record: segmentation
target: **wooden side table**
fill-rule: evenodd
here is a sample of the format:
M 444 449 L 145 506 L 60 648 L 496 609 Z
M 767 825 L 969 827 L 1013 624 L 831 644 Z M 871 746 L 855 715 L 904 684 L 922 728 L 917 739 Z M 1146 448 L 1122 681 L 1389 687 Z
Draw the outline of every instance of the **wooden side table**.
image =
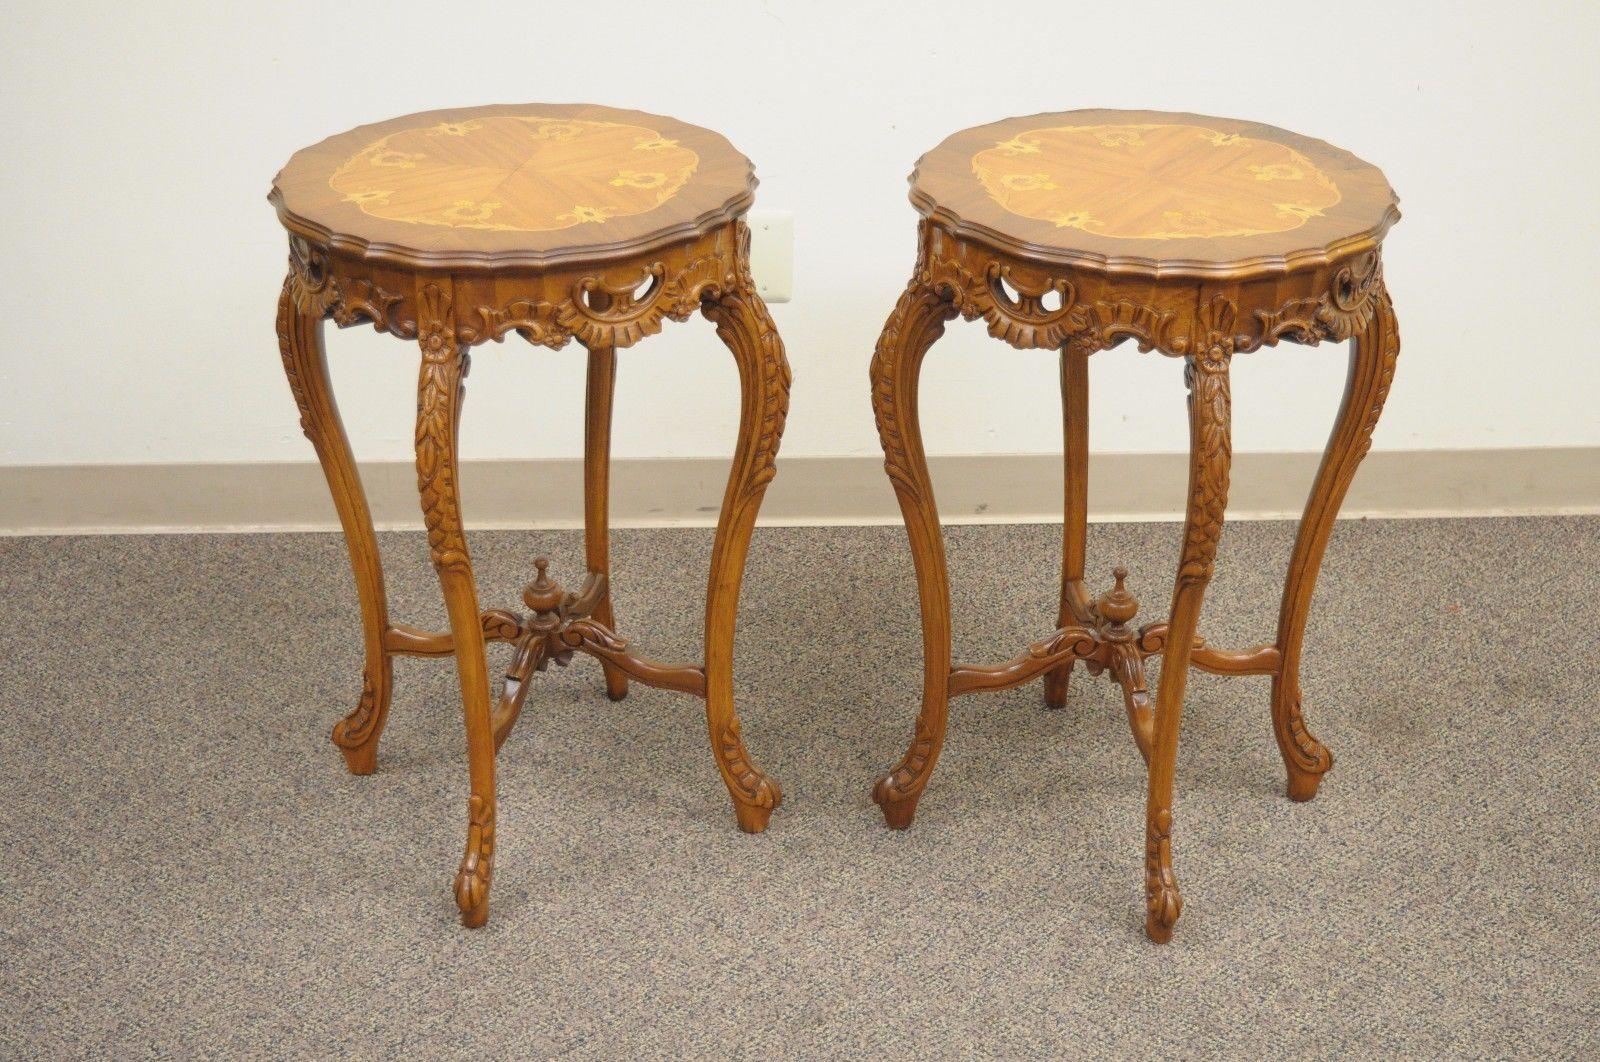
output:
M 712 750 L 742 830 L 761 832 L 782 795 L 746 752 L 733 702 L 732 659 L 738 594 L 752 528 L 773 467 L 787 412 L 790 374 L 780 337 L 750 278 L 745 214 L 756 184 L 749 161 L 715 133 L 664 117 L 592 106 L 525 105 L 428 112 L 353 130 L 296 153 L 278 175 L 269 196 L 290 236 L 289 270 L 278 308 L 279 347 L 304 430 L 319 455 L 345 532 L 364 619 L 366 662 L 360 703 L 332 732 L 353 774 L 371 773 L 390 701 L 394 655 L 455 656 L 462 691 L 471 781 L 467 845 L 453 888 L 465 925 L 480 926 L 487 918 L 496 826 L 495 755 L 521 711 L 531 675 L 580 651 L 599 658 L 612 700 L 626 696 L 629 679 L 705 698 Z M 737 360 L 742 390 L 741 426 L 715 538 L 708 585 L 703 665 L 667 665 L 639 656 L 616 631 L 608 577 L 607 490 L 615 353 L 699 309 Z M 588 351 L 585 451 L 586 578 L 570 593 L 549 578 L 543 557 L 522 596 L 529 611 L 480 610 L 459 499 L 457 434 L 471 346 L 513 334 L 555 350 L 575 337 Z M 371 516 L 328 381 L 321 322 L 329 317 L 341 327 L 362 323 L 420 344 L 421 360 L 415 441 L 419 491 L 432 557 L 448 608 L 450 631 L 428 631 L 390 620 Z M 513 663 L 493 704 L 484 648 L 490 640 L 514 643 Z
M 943 744 L 949 699 L 1045 679 L 1045 702 L 1059 708 L 1076 663 L 1121 685 L 1133 735 L 1148 765 L 1146 845 L 1147 934 L 1159 942 L 1169 939 L 1182 905 L 1171 852 L 1173 770 L 1188 667 L 1224 674 L 1272 676 L 1271 713 L 1292 800 L 1310 800 L 1333 759 L 1302 722 L 1298 669 L 1312 589 L 1335 516 L 1372 436 L 1392 379 L 1400 341 L 1382 277 L 1379 243 L 1398 216 L 1396 196 L 1379 170 L 1326 143 L 1263 125 L 1189 114 L 1088 110 L 1011 119 L 955 133 L 921 159 L 911 178 L 911 199 L 922 216 L 916 271 L 884 327 L 871 368 L 874 407 L 889 474 L 905 519 L 918 577 L 925 663 L 922 705 L 909 750 L 873 793 L 890 827 L 908 827 Z M 1065 519 L 1058 629 L 998 666 L 952 666 L 950 599 L 941 532 L 918 423 L 917 388 L 922 357 L 956 315 L 985 321 L 990 334 L 1020 349 L 1060 349 L 1065 438 Z M 1241 650 L 1216 649 L 1195 634 L 1222 529 L 1230 463 L 1230 358 L 1283 340 L 1311 344 L 1352 339 L 1346 394 L 1298 530 L 1273 642 Z M 1085 581 L 1088 356 L 1131 339 L 1142 349 L 1183 358 L 1190 398 L 1191 454 L 1187 514 L 1168 620 L 1133 627 L 1137 604 L 1118 568 L 1113 589 L 1095 599 Z M 1142 662 L 1162 656 L 1160 687 L 1151 705 Z

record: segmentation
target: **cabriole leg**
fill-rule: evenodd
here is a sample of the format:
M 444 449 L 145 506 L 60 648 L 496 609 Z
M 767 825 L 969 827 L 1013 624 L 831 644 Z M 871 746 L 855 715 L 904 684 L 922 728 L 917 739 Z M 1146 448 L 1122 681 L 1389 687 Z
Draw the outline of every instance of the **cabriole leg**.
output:
M 1297 801 L 1311 800 L 1334 760 L 1330 751 L 1308 732 L 1302 718 L 1298 670 L 1307 618 L 1318 573 L 1337 513 L 1358 467 L 1368 450 L 1392 381 L 1399 350 L 1399 338 L 1392 305 L 1386 291 L 1380 288 L 1374 295 L 1371 320 L 1352 338 L 1347 384 L 1340 409 L 1298 529 L 1281 603 L 1276 643 L 1281 654 L 1281 665 L 1272 682 L 1271 701 L 1274 732 L 1286 768 L 1288 797 Z
M 918 420 L 918 384 L 922 359 L 956 312 L 953 302 L 919 275 L 904 290 L 882 331 L 871 367 L 872 396 L 885 462 L 905 522 L 917 576 L 923 638 L 924 676 L 922 703 L 910 747 L 895 768 L 876 784 L 873 795 L 891 829 L 908 828 L 938 757 L 946 729 L 951 663 L 950 597 L 944 545 Z
M 1089 349 L 1083 345 L 1070 343 L 1060 351 L 1060 373 L 1064 434 L 1064 486 L 1063 551 L 1057 629 L 1090 617 L 1089 598 L 1083 582 L 1086 562 L 1088 442 L 1088 367 Z M 1047 707 L 1059 709 L 1065 706 L 1069 680 L 1074 664 L 1069 662 L 1047 673 L 1044 682 L 1044 699 Z
M 713 753 L 733 801 L 739 828 L 752 834 L 765 830 L 772 812 L 781 802 L 781 789 L 753 764 L 744 746 L 733 701 L 733 657 L 738 603 L 746 556 L 760 503 L 775 471 L 775 460 L 787 415 L 791 374 L 781 339 L 747 272 L 743 272 L 736 286 L 704 301 L 701 309 L 736 359 L 741 384 L 741 413 L 738 439 L 717 527 L 708 582 L 704 653 L 705 657 L 707 718 Z
M 479 927 L 486 921 L 492 872 L 496 810 L 495 789 L 495 745 L 490 712 L 490 689 L 477 594 L 461 516 L 458 475 L 458 432 L 464 379 L 469 363 L 468 351 L 457 342 L 451 293 L 430 283 L 418 296 L 418 334 L 422 351 L 415 444 L 419 491 L 432 557 L 448 611 L 463 702 L 471 788 L 468 837 L 465 852 L 455 880 L 454 893 L 464 926 Z
M 299 410 L 302 429 L 315 448 L 343 529 L 362 612 L 365 654 L 363 689 L 356 709 L 334 726 L 331 739 L 341 748 L 351 773 L 364 776 L 375 771 L 377 746 L 389 710 L 393 681 L 392 659 L 382 648 L 388 620 L 382 563 L 364 490 L 330 386 L 323 335 L 323 315 L 298 304 L 306 298 L 294 273 L 284 283 L 278 306 L 277 329 L 284 369 Z
M 1185 528 L 1155 709 L 1154 733 L 1149 759 L 1146 830 L 1146 933 L 1154 942 L 1168 942 L 1183 906 L 1173 866 L 1171 839 L 1174 771 L 1180 721 L 1194 636 L 1205 591 L 1211 577 L 1224 517 L 1229 476 L 1231 407 L 1228 372 L 1230 352 L 1218 344 L 1185 359 L 1189 392 L 1191 455 Z

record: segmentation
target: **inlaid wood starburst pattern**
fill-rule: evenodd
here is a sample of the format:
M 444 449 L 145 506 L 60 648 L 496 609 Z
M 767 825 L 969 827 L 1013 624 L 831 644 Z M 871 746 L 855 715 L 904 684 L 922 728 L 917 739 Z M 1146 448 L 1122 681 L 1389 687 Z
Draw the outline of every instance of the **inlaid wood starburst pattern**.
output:
M 1341 201 L 1338 186 L 1303 154 L 1283 144 L 1188 124 L 1102 124 L 1038 128 L 1018 134 L 973 154 L 971 168 L 993 201 L 1014 214 L 1108 237 L 1126 239 L 1167 239 L 1250 236 L 1293 230 Z
M 534 115 L 489 115 L 456 122 L 440 121 L 394 132 L 374 141 L 340 165 L 328 180 L 329 187 L 370 216 L 421 225 L 517 232 L 551 231 L 648 212 L 673 198 L 699 166 L 696 152 L 644 125 Z

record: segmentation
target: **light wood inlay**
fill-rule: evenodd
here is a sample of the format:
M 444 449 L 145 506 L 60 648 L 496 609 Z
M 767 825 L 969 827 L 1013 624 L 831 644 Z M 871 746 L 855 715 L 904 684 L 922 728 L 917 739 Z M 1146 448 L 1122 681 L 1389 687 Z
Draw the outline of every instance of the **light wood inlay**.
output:
M 1252 236 L 1295 229 L 1341 200 L 1336 184 L 1304 155 L 1285 145 L 1191 124 L 1121 123 L 1037 128 L 1015 135 L 973 155 L 972 168 L 991 197 L 1004 208 L 1021 216 L 1115 238 L 1167 240 L 1188 237 Z
M 1122 276 L 1227 278 L 1241 280 L 1324 266 L 1374 249 L 1399 215 L 1396 195 L 1379 169 L 1321 140 L 1260 123 L 1187 113 L 1121 110 L 1081 110 L 1012 118 L 955 132 L 921 158 L 910 178 L 910 198 L 919 211 L 954 236 L 981 241 L 1002 254 Z
M 660 115 L 593 105 L 530 103 L 430 111 L 353 129 L 296 152 L 276 177 L 269 197 L 288 231 L 327 251 L 406 269 L 491 271 L 620 261 L 708 235 L 735 222 L 751 204 L 756 183 L 750 161 L 716 132 Z
M 670 200 L 695 171 L 699 160 L 695 152 L 652 128 L 626 123 L 555 118 L 541 115 L 492 115 L 465 121 L 432 123 L 388 134 L 372 142 L 338 168 L 329 179 L 329 186 L 370 216 L 409 223 L 503 231 L 542 232 L 644 213 Z

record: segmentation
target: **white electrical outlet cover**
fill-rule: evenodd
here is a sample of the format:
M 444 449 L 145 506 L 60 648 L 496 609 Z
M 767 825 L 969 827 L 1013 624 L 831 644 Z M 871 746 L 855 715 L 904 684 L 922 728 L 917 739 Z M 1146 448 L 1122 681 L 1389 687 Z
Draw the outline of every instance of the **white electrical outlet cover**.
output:
M 786 211 L 751 211 L 746 218 L 751 232 L 751 270 L 757 285 L 758 293 L 764 301 L 771 303 L 783 303 L 791 300 L 793 287 L 793 214 Z

